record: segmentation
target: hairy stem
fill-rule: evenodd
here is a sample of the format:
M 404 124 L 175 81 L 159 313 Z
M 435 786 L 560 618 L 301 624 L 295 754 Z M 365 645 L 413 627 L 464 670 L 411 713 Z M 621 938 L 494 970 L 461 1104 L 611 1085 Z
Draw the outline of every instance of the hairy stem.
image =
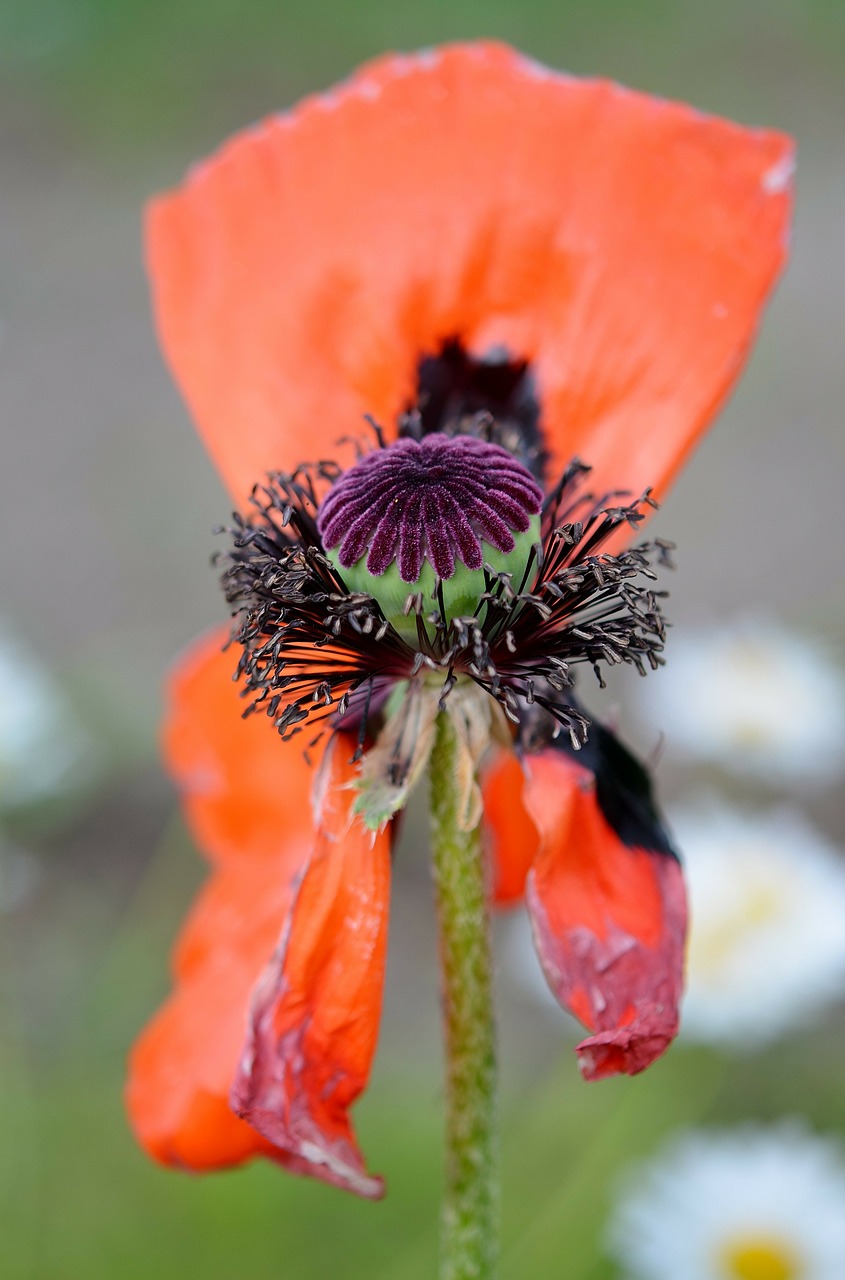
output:
M 433 869 L 438 917 L 447 1067 L 446 1168 L 441 1223 L 441 1280 L 488 1280 L 496 1275 L 499 1250 L 498 1213 L 499 1206 L 495 1101 L 496 1073 L 488 906 L 479 827 L 471 831 L 459 830 L 459 748 L 453 726 L 446 712 L 439 713 L 430 763 Z

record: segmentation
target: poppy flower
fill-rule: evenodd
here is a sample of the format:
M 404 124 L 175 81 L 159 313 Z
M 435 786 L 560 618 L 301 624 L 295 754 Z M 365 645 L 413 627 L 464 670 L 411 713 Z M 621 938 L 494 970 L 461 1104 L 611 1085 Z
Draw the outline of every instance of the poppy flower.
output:
M 494 902 L 527 901 L 542 966 L 556 994 L 591 1030 L 577 1052 L 587 1078 L 641 1070 L 665 1049 L 676 1030 L 686 912 L 681 874 L 643 768 L 605 727 L 589 724 L 572 688 L 578 664 L 660 663 L 663 627 L 651 566 L 665 544 L 629 545 L 650 504 L 662 494 L 731 387 L 784 254 L 792 150 L 782 135 L 740 127 L 603 82 L 563 77 L 498 44 L 474 43 L 374 61 L 341 86 L 238 136 L 149 210 L 148 258 L 162 348 L 238 511 L 221 564 L 238 644 L 214 632 L 179 661 L 170 684 L 164 748 L 192 829 L 214 870 L 186 922 L 173 959 L 175 990 L 133 1049 L 128 1099 L 139 1141 L 159 1160 L 195 1169 L 219 1168 L 258 1154 L 373 1198 L 383 1186 L 364 1166 L 348 1111 L 366 1084 L 376 1043 L 385 959 L 392 820 L 425 762 L 438 709 L 452 716 L 463 754 L 463 823 L 484 822 Z

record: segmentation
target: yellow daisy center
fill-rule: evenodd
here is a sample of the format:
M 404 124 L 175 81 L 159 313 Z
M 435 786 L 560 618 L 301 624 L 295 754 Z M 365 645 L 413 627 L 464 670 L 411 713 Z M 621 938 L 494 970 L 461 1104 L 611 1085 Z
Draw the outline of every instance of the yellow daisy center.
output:
M 720 919 L 711 925 L 693 923 L 690 941 L 689 963 L 692 972 L 716 979 L 729 967 L 732 957 L 750 933 L 756 928 L 763 928 L 772 923 L 785 909 L 785 897 L 774 885 L 758 882 L 744 887 L 732 909 L 726 909 Z
M 793 1250 L 786 1242 L 772 1238 L 741 1238 L 730 1243 L 723 1252 L 724 1280 L 801 1280 L 803 1269 Z

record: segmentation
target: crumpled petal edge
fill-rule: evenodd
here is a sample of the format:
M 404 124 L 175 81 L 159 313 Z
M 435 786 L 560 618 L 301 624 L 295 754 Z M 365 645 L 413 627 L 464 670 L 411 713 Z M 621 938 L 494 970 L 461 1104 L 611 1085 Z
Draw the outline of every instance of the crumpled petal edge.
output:
M 381 1199 L 385 1193 L 384 1178 L 367 1174 L 359 1152 L 351 1142 L 341 1138 L 330 1140 L 303 1108 L 289 1110 L 286 1123 L 281 1117 L 282 1111 L 255 1104 L 257 1089 L 254 1073 L 261 1050 L 261 1041 L 272 1034 L 272 1013 L 286 992 L 282 976 L 291 924 L 289 919 L 277 951 L 258 983 L 254 995 L 245 1050 L 230 1095 L 230 1105 L 237 1115 L 280 1150 L 282 1163 L 289 1171 L 317 1178 L 329 1184 L 370 1199 Z M 299 1046 L 307 1028 L 307 1019 L 303 1025 L 290 1033 L 277 1047 L 278 1059 L 289 1063 L 293 1070 L 303 1070 L 305 1066 Z M 277 1089 L 281 1100 L 282 1086 Z
M 536 887 L 534 870 L 528 873 L 526 895 L 537 952 L 548 981 L 557 999 L 586 1023 L 598 1024 L 595 1033 L 575 1046 L 579 1065 L 585 1079 L 593 1081 L 619 1074 L 637 1075 L 663 1054 L 677 1035 L 687 914 L 684 884 L 680 865 L 673 857 L 659 853 L 650 855 L 655 861 L 664 913 L 664 935 L 657 949 L 644 949 L 637 939 L 618 930 L 599 945 L 587 929 L 572 929 L 566 939 L 556 938 L 549 929 L 547 916 Z M 631 1001 L 616 1026 L 600 1026 L 610 1019 L 612 1009 L 620 1007 L 620 997 L 630 985 Z M 654 988 L 647 997 L 642 994 L 642 978 L 650 969 L 654 974 Z

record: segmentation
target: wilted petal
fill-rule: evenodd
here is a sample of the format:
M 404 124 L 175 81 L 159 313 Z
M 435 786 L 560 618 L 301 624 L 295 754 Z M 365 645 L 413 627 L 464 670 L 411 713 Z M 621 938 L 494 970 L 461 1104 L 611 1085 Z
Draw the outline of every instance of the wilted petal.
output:
M 274 956 L 255 988 L 245 1044 L 230 1098 L 233 1108 L 292 1162 L 292 1167 L 372 1199 L 383 1194 L 382 1179 L 367 1174 L 347 1112 L 366 1084 L 377 1039 L 385 965 L 390 868 L 388 836 L 368 833 L 351 812 L 354 793 L 345 788 L 352 776 L 344 742 L 334 746 L 317 841 Z
M 251 991 L 271 953 L 292 897 L 292 883 L 270 862 L 246 862 L 236 871 L 229 868 L 216 871 L 203 888 L 186 921 L 175 956 L 176 989 L 139 1036 L 131 1052 L 126 1097 L 130 1120 L 138 1141 L 157 1161 L 197 1170 L 221 1168 L 260 1153 L 286 1161 L 283 1155 L 233 1113 L 227 1100 L 242 1044 Z
M 650 852 L 626 845 L 608 824 L 597 803 L 594 778 L 558 752 L 549 751 L 531 760 L 524 800 L 542 835 L 542 848 L 528 876 L 526 894 L 538 951 L 547 978 L 558 999 L 595 1033 L 577 1047 L 582 1073 L 591 1080 L 623 1072 L 632 1075 L 645 1068 L 666 1049 L 678 1030 L 678 1008 L 682 987 L 686 905 L 680 866 L 671 854 Z
M 412 680 L 406 688 L 399 707 L 390 714 L 376 741 L 366 753 L 354 785 L 358 793 L 353 810 L 370 830 L 380 831 L 392 817 L 403 808 L 426 766 L 433 746 L 435 721 L 438 713 L 439 691 L 426 686 L 421 680 Z

